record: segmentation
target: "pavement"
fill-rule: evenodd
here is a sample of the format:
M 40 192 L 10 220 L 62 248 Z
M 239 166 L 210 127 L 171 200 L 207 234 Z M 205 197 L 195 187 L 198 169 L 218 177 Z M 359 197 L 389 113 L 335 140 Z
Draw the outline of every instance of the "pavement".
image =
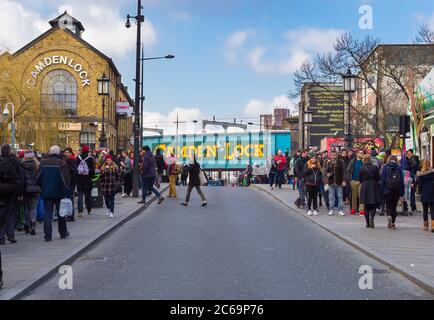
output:
M 389 230 L 387 226 L 386 217 L 377 215 L 375 222 L 375 229 L 366 229 L 365 218 L 357 215 L 349 215 L 350 210 L 349 206 L 345 206 L 345 212 L 348 216 L 342 217 L 337 215 L 329 217 L 325 207 L 321 208 L 318 216 L 307 216 L 306 211 L 297 208 L 294 203 L 299 194 L 288 185 L 284 185 L 282 189 L 271 190 L 268 185 L 253 185 L 255 189 L 267 194 L 287 207 L 292 211 L 294 210 L 307 219 L 323 228 L 359 250 L 391 268 L 431 293 L 434 293 L 434 234 L 422 230 L 423 219 L 421 213 L 410 216 L 398 216 L 396 223 L 397 230 Z
M 17 243 L 13 244 L 8 243 L 0 247 L 3 262 L 4 284 L 3 288 L 0 292 L 0 300 L 18 299 L 59 271 L 59 267 L 69 263 L 109 234 L 145 210 L 145 206 L 137 203 L 139 199 L 135 198 L 122 198 L 118 195 L 115 200 L 115 218 L 111 219 L 106 216 L 107 208 L 101 208 L 93 209 L 91 215 L 84 213 L 83 218 L 76 217 L 76 221 L 67 223 L 70 236 L 66 239 L 61 240 L 57 230 L 57 222 L 53 223 L 53 240 L 49 242 L 44 242 L 43 229 L 43 224 L 37 224 L 35 236 L 26 235 L 22 232 L 16 232 Z M 153 202 L 156 196 L 153 195 L 147 198 L 148 202 Z M 161 190 L 167 190 L 169 185 L 163 184 Z
M 208 187 L 203 188 L 209 206 L 202 207 L 197 192 L 193 191 L 191 201 L 187 208 L 179 206 L 187 189 L 179 187 L 177 200 L 168 199 L 159 206 L 154 204 L 142 214 L 129 221 L 74 261 L 71 265 L 73 272 L 73 288 L 69 290 L 59 290 L 59 275 L 55 275 L 23 298 L 31 300 L 36 299 L 86 300 L 93 299 L 204 300 L 239 299 L 243 300 L 284 299 L 434 299 L 431 295 L 401 275 L 349 245 L 269 196 L 252 188 Z M 360 290 L 359 285 L 360 275 L 359 267 L 367 264 L 374 269 L 373 290 Z

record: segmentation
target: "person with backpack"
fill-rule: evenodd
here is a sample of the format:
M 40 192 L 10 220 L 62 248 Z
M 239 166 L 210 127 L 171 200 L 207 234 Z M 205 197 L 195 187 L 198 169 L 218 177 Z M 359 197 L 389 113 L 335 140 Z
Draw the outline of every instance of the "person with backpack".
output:
M 385 200 L 386 204 L 386 209 L 388 224 L 388 228 L 395 230 L 396 228 L 395 224 L 397 215 L 397 205 L 400 198 L 404 197 L 404 180 L 402 170 L 398 164 L 398 160 L 396 156 L 392 156 L 388 158 L 388 162 L 384 165 L 381 174 L 380 187 L 380 191 Z
M 105 161 L 101 168 L 101 185 L 104 198 L 108 210 L 106 215 L 110 218 L 114 218 L 114 212 L 115 198 L 117 187 L 120 182 L 120 170 L 116 163 L 113 160 L 113 156 L 109 154 L 105 156 Z
M 314 155 L 306 164 L 304 171 L 306 189 L 308 196 L 308 216 L 318 215 L 318 207 L 317 202 L 318 198 L 318 194 L 322 178 L 322 174 L 321 167 L 317 158 Z M 312 209 L 312 202 L 313 204 L 313 212 Z
M 89 148 L 86 144 L 82 148 L 82 152 L 77 158 L 77 174 L 76 178 L 77 180 L 78 202 L 78 217 L 83 217 L 83 196 L 84 200 L 88 214 L 90 215 L 92 210 L 92 201 L 91 194 L 93 186 L 92 180 L 94 176 L 95 172 L 95 162 L 93 157 L 89 155 Z
M 431 166 L 428 160 L 425 159 L 421 161 L 421 169 L 416 175 L 416 180 L 414 184 L 413 183 L 413 188 L 419 187 L 420 196 L 420 200 L 423 206 L 423 215 L 424 225 L 423 227 L 425 231 L 429 231 L 429 225 L 428 212 L 431 217 L 431 232 L 434 233 L 434 170 Z
M 205 207 L 207 205 L 207 201 L 200 187 L 201 185 L 200 181 L 200 177 L 201 169 L 199 163 L 197 163 L 196 158 L 194 155 L 193 158 L 190 162 L 189 166 L 188 167 L 189 178 L 188 187 L 186 195 L 185 201 L 181 203 L 181 205 L 187 207 L 190 200 L 190 198 L 191 192 L 194 187 L 197 191 L 202 200 L 202 207 Z
M 158 204 L 160 204 L 165 200 L 161 195 L 156 188 L 155 190 L 154 184 L 156 177 L 156 165 L 154 156 L 149 146 L 145 146 L 143 149 L 144 152 L 140 166 L 141 177 L 142 183 L 142 200 L 137 203 L 142 204 L 147 204 L 146 199 L 148 192 L 153 192 L 158 199 Z
M 381 199 L 379 183 L 380 179 L 380 174 L 378 166 L 373 163 L 371 155 L 367 154 L 363 158 L 363 166 L 360 170 L 360 178 L 361 186 L 360 197 L 365 206 L 366 214 L 365 213 L 366 227 L 369 228 L 374 228 L 375 226 L 374 221 L 377 208 L 381 205 Z
M 39 174 L 37 177 L 37 182 L 41 189 L 41 198 L 43 199 L 44 209 L 44 238 L 47 242 L 52 240 L 52 223 L 54 210 L 56 210 L 58 229 L 61 239 L 64 239 L 70 235 L 68 231 L 66 217 L 59 216 L 60 203 L 62 199 L 69 198 L 72 191 L 70 188 L 70 184 L 69 169 L 65 161 L 61 158 L 60 149 L 56 144 L 49 149 L 49 157 L 42 160 L 40 164 L 40 169 Z
M 159 148 L 157 148 L 154 156 L 156 164 L 156 177 L 155 186 L 159 189 L 161 185 L 165 167 L 165 163 L 163 155 L 161 153 L 161 149 Z
M 15 234 L 15 229 L 18 213 L 18 198 L 23 195 L 25 186 L 23 170 L 18 159 L 12 153 L 11 145 L 5 144 L 0 149 L 1 154 L 0 157 L 0 182 L 3 182 L 3 190 L 0 190 L 0 201 L 5 204 L 3 207 L 4 223 L 0 231 L 0 245 L 4 245 L 7 240 L 12 243 L 16 243 Z M 9 184 L 9 191 L 7 187 Z
M 21 164 L 24 170 L 25 185 L 25 189 L 23 198 L 25 215 L 25 232 L 28 234 L 35 235 L 36 217 L 36 209 L 37 203 L 41 189 L 36 180 L 39 169 L 39 163 L 36 159 L 33 150 L 29 150 L 25 152 L 24 160 Z
M 77 160 L 73 153 L 73 152 L 71 148 L 66 148 L 63 153 L 63 158 L 65 161 L 69 169 L 71 190 L 70 199 L 73 205 L 73 212 L 71 216 L 67 218 L 68 223 L 69 222 L 74 222 L 75 220 L 74 196 L 74 193 L 76 188 L 77 180 L 76 182 L 77 172 Z

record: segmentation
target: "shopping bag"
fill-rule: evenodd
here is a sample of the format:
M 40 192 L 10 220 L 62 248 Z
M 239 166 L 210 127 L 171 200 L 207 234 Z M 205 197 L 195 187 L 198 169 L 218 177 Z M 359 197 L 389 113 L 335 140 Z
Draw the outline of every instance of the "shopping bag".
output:
M 200 185 L 205 186 L 207 185 L 208 181 L 207 177 L 206 176 L 204 171 L 202 170 L 200 170 L 199 177 L 200 181 Z
M 60 217 L 65 217 L 72 216 L 73 212 L 73 210 L 72 201 L 68 198 L 63 198 L 60 203 L 59 214 Z
M 44 221 L 44 206 L 43 199 L 41 197 L 38 199 L 37 206 L 37 221 L 40 222 Z

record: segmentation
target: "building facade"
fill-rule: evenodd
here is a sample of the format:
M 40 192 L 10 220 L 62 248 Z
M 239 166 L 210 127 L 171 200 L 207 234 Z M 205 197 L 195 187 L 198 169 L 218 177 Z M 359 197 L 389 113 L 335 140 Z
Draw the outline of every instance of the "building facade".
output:
M 115 150 L 130 148 L 129 140 L 132 135 L 132 126 L 131 113 L 119 116 L 115 109 L 119 102 L 134 106 L 126 88 L 122 83 L 121 75 L 111 59 L 82 39 L 83 25 L 66 12 L 50 22 L 50 29 L 13 54 L 6 52 L 0 55 L 0 106 L 13 104 L 15 111 L 16 135 L 15 142 L 19 148 L 25 148 L 32 144 L 36 150 L 47 151 L 50 145 L 56 144 L 63 148 L 68 146 L 76 149 L 82 145 L 89 144 L 92 149 L 98 148 L 98 141 L 101 134 L 103 109 L 102 97 L 98 95 L 97 81 L 104 73 L 110 80 L 109 96 L 105 97 L 104 121 L 108 147 Z M 2 120 L 0 128 L 0 143 L 10 142 L 10 118 Z

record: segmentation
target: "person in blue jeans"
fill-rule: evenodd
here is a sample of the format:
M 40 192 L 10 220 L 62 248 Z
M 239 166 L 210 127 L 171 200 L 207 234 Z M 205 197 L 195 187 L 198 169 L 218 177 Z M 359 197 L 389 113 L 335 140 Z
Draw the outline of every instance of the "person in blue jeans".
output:
M 345 164 L 343 160 L 339 159 L 338 155 L 336 151 L 332 151 L 330 155 L 330 159 L 326 162 L 324 172 L 325 178 L 325 182 L 328 186 L 330 210 L 329 215 L 333 216 L 336 210 L 340 216 L 345 216 L 345 213 L 343 211 L 343 187 L 345 187 L 347 178 Z
M 41 161 L 40 166 L 40 171 L 36 181 L 41 188 L 41 193 L 40 197 L 43 199 L 44 207 L 44 237 L 45 241 L 52 241 L 52 222 L 54 210 L 57 217 L 58 225 L 58 230 L 61 238 L 63 239 L 69 236 L 69 233 L 67 227 L 66 217 L 61 217 L 59 214 L 60 201 L 65 198 L 70 196 L 71 191 L 70 186 L 70 180 L 69 169 L 65 161 L 61 157 L 59 147 L 55 145 L 50 148 L 49 157 Z
M 142 204 L 146 204 L 146 198 L 148 191 L 152 191 L 158 199 L 158 204 L 160 204 L 165 200 L 154 186 L 156 179 L 156 162 L 152 152 L 149 146 L 146 146 L 143 148 L 144 152 L 142 160 L 140 167 L 141 178 L 142 182 L 142 200 L 137 203 Z

